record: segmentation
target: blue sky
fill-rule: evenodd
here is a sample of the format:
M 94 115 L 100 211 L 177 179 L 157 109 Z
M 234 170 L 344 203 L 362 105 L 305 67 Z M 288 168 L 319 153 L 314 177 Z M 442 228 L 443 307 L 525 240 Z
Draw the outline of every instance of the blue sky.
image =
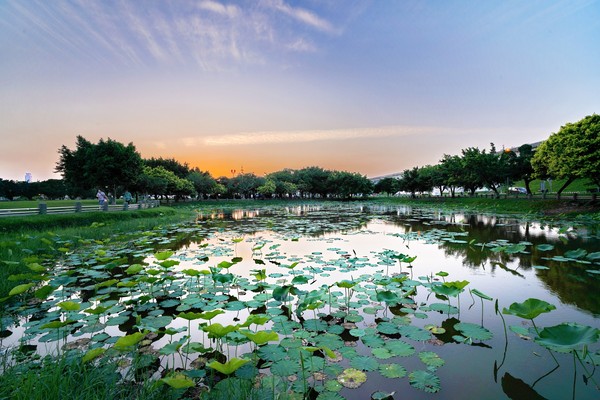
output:
M 61 144 L 73 148 L 77 134 L 93 141 L 108 137 L 126 143 L 133 142 L 143 157 L 172 157 L 217 175 L 228 175 L 232 169 L 262 174 L 281 169 L 315 165 L 376 176 L 437 162 L 446 154 L 457 154 L 465 147 L 513 146 L 543 140 L 566 124 L 600 111 L 600 5 L 599 1 L 290 1 L 278 0 L 230 1 L 7 1 L 0 2 L 0 178 L 21 180 L 30 171 L 35 181 L 51 178 Z

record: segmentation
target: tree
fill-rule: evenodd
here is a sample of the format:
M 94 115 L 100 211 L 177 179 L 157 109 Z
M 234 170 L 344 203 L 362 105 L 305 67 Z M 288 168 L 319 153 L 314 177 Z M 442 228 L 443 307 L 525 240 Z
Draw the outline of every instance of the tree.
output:
M 298 175 L 298 189 L 302 195 L 308 194 L 311 198 L 316 195 L 320 195 L 322 198 L 326 198 L 331 189 L 328 185 L 328 179 L 332 172 L 315 166 L 311 166 L 297 171 Z
M 241 196 L 243 198 L 254 196 L 257 192 L 257 188 L 261 186 L 264 182 L 264 178 L 258 178 L 255 174 L 251 173 L 242 173 L 229 180 L 228 185 L 228 190 L 232 193 L 234 197 L 237 195 Z
M 510 174 L 511 178 L 516 181 L 523 180 L 528 194 L 531 194 L 530 183 L 534 178 L 534 171 L 531 163 L 534 153 L 532 146 L 528 144 L 524 144 L 518 148 L 516 153 L 511 151 L 507 152 Z
M 142 171 L 142 159 L 131 142 L 126 146 L 119 142 L 109 139 L 101 139 L 97 144 L 93 144 L 82 137 L 78 135 L 76 150 L 71 150 L 63 145 L 59 150 L 60 157 L 57 163 L 55 171 L 61 173 L 65 181 L 74 188 L 78 190 L 88 190 L 95 187 L 112 188 L 116 199 L 116 188 L 120 187 L 124 189 L 134 186 L 137 179 Z
M 377 182 L 374 186 L 374 191 L 377 193 L 384 193 L 389 196 L 392 195 L 398 191 L 398 180 L 390 177 L 386 177 Z
M 160 158 L 152 158 L 144 160 L 144 164 L 150 167 L 156 167 L 160 166 L 169 171 L 173 172 L 177 177 L 181 178 L 185 178 L 189 175 L 191 171 L 187 163 L 182 164 L 173 158 L 166 159 Z
M 185 178 L 191 181 L 199 197 L 205 196 L 209 197 L 212 195 L 216 194 L 217 188 L 217 184 L 216 180 L 212 177 L 208 171 L 204 172 L 200 171 L 198 168 L 194 168 Z
M 327 184 L 330 188 L 331 193 L 342 198 L 351 198 L 356 195 L 363 196 L 371 194 L 373 190 L 373 183 L 367 178 L 357 173 L 352 173 L 344 171 L 334 171 L 328 178 Z
M 473 195 L 478 188 L 487 187 L 493 191 L 499 197 L 498 187 L 509 177 L 509 169 L 508 158 L 505 152 L 497 152 L 493 143 L 491 143 L 491 148 L 489 153 L 484 149 L 483 151 L 475 147 L 471 147 L 462 150 L 462 162 L 463 172 L 462 176 L 459 180 L 462 186 Z
M 461 157 L 456 155 L 452 156 L 448 155 L 444 155 L 443 159 L 440 161 L 438 173 L 441 175 L 439 179 L 443 182 L 450 191 L 451 197 L 455 197 L 455 193 L 457 188 L 461 185 L 463 170 Z M 438 186 L 436 181 L 434 179 L 434 186 Z
M 410 192 L 412 198 L 416 198 L 416 192 L 419 191 L 422 186 L 420 180 L 419 167 L 415 167 L 411 169 L 407 169 L 402 172 L 402 176 L 398 183 L 399 190 L 406 192 Z
M 55 168 L 55 172 L 61 173 L 63 179 L 67 185 L 71 188 L 73 192 L 78 193 L 92 189 L 94 186 L 90 172 L 93 173 L 87 166 L 88 161 L 92 156 L 94 145 L 90 142 L 81 136 L 77 136 L 76 141 L 76 146 L 75 150 L 71 150 L 64 145 L 58 151 L 60 156 Z
M 549 138 L 538 147 L 532 159 L 533 170 L 538 177 L 550 176 L 557 179 L 566 179 L 565 184 L 556 192 L 560 195 L 565 188 L 577 178 L 587 178 L 593 181 L 596 185 L 600 186 L 600 115 L 592 114 L 575 123 L 567 123 L 556 133 L 551 134 Z
M 153 167 L 144 166 L 143 173 L 140 177 L 139 182 L 141 190 L 151 195 L 164 197 L 165 196 L 174 196 L 176 201 L 183 197 L 196 195 L 193 183 L 189 180 L 177 177 L 172 171 L 168 171 L 163 166 Z

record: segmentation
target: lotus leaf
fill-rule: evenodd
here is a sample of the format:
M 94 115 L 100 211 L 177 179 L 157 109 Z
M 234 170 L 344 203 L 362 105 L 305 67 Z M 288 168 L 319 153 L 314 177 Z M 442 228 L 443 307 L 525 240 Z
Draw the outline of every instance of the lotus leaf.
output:
M 252 332 L 248 330 L 240 330 L 239 332 L 246 337 L 259 346 L 267 343 L 270 341 L 276 341 L 279 339 L 279 335 L 275 332 L 271 331 L 266 331 Z
M 488 300 L 493 300 L 493 298 L 483 293 L 476 289 L 471 289 L 471 293 L 483 299 Z
M 233 332 L 239 329 L 239 325 L 230 325 L 224 326 L 218 323 L 214 323 L 214 324 L 200 327 L 202 330 L 208 333 L 209 338 L 221 338 L 228 334 L 228 333 Z
M 367 356 L 359 356 L 352 359 L 350 363 L 351 366 L 357 369 L 367 371 L 373 371 L 377 369 L 379 365 L 379 363 L 377 360 Z
M 217 361 L 213 361 L 206 366 L 215 369 L 220 372 L 226 375 L 230 375 L 245 364 L 251 361 L 247 359 L 232 358 L 225 363 L 224 364 Z
M 172 251 L 165 251 L 163 252 L 159 252 L 154 254 L 154 256 L 157 260 L 161 261 L 166 260 L 174 254 Z
M 494 334 L 487 329 L 479 325 L 471 323 L 458 323 L 454 325 L 454 328 L 462 333 L 466 337 L 475 340 L 488 340 L 492 338 Z
M 134 346 L 144 339 L 147 334 L 140 332 L 135 332 L 135 333 L 121 337 L 115 342 L 114 347 L 118 350 L 126 350 Z
M 139 264 L 132 264 L 134 265 L 130 265 L 125 271 L 126 273 L 131 275 L 136 274 L 142 271 L 143 270 L 143 266 Z
M 419 359 L 425 364 L 430 367 L 434 368 L 438 368 L 444 365 L 445 361 L 439 357 L 436 353 L 428 351 L 423 351 L 418 354 Z
M 193 380 L 185 375 L 181 373 L 177 373 L 172 375 L 171 375 L 161 379 L 160 381 L 170 386 L 175 389 L 183 389 L 192 387 L 196 386 Z
M 554 246 L 550 244 L 541 244 L 536 246 L 536 249 L 540 251 L 549 251 L 554 249 Z
M 392 340 L 394 341 L 389 341 L 385 343 L 385 348 L 389 350 L 393 354 L 396 356 L 405 357 L 411 356 L 415 353 L 415 349 L 412 345 L 401 340 Z
M 393 357 L 394 355 L 386 348 L 376 348 L 372 350 L 372 355 L 378 359 L 388 359 Z
M 79 311 L 81 307 L 82 306 L 78 303 L 71 301 L 64 301 L 57 304 L 57 306 L 61 309 L 65 311 Z
M 399 333 L 411 339 L 418 341 L 425 341 L 431 339 L 431 333 L 428 331 L 421 328 L 414 326 L 411 325 L 407 326 L 403 326 L 399 327 Z
M 389 378 L 401 378 L 407 375 L 407 371 L 402 365 L 393 363 L 391 364 L 381 364 L 379 367 L 379 371 L 382 376 Z
M 576 250 L 571 250 L 564 253 L 564 257 L 566 258 L 575 259 L 580 259 L 586 256 L 587 255 L 587 251 L 583 249 L 578 249 Z
M 21 284 L 16 286 L 10 290 L 9 295 L 9 296 L 13 296 L 21 294 L 25 292 L 35 285 L 34 283 L 28 283 L 26 284 Z
M 502 312 L 504 314 L 514 315 L 522 318 L 531 320 L 543 313 L 546 313 L 556 309 L 555 306 L 544 301 L 534 298 L 530 298 L 521 303 L 512 303 L 508 309 L 504 308 Z
M 535 339 L 536 343 L 549 347 L 558 348 L 558 349 L 571 351 L 584 346 L 595 343 L 598 341 L 600 333 L 599 329 L 588 326 L 580 325 L 576 323 L 565 323 L 558 325 L 544 328 L 539 333 L 539 337 Z
M 338 382 L 342 384 L 344 387 L 351 388 L 357 388 L 361 386 L 366 381 L 367 377 L 365 373 L 359 370 L 352 368 L 348 368 L 343 371 L 337 378 Z
M 95 359 L 101 356 L 107 350 L 104 348 L 100 347 L 98 348 L 92 349 L 86 352 L 84 356 L 82 358 L 82 363 L 86 363 Z
M 271 366 L 270 370 L 273 375 L 285 377 L 293 375 L 299 372 L 301 367 L 300 363 L 298 362 L 287 359 L 283 359 L 274 362 Z
M 429 393 L 437 393 L 440 389 L 440 381 L 437 376 L 430 372 L 421 370 L 410 372 L 409 377 L 409 382 L 411 386 Z

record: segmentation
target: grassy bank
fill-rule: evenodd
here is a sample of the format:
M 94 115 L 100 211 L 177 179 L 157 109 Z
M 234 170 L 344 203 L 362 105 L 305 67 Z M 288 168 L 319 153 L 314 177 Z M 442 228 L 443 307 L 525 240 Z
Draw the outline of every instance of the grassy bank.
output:
M 375 203 L 398 204 L 433 207 L 439 207 L 451 210 L 503 214 L 520 214 L 526 216 L 557 219 L 564 218 L 582 218 L 588 220 L 596 220 L 600 223 L 600 203 L 592 204 L 582 202 L 577 204 L 571 200 L 541 199 L 530 200 L 525 198 L 511 198 L 503 199 L 462 197 L 450 198 L 440 198 L 436 197 L 426 198 L 388 197 L 381 197 L 370 200 Z
M 57 215 L 40 215 L 4 218 L 0 218 L 0 298 L 7 296 L 11 289 L 17 285 L 26 282 L 26 274 L 20 279 L 10 276 L 31 273 L 29 265 L 37 263 L 46 266 L 51 266 L 64 254 L 95 240 L 105 241 L 111 238 L 125 240 L 132 235 L 138 235 L 139 232 L 191 219 L 195 215 L 191 207 L 162 207 L 126 212 L 100 212 Z

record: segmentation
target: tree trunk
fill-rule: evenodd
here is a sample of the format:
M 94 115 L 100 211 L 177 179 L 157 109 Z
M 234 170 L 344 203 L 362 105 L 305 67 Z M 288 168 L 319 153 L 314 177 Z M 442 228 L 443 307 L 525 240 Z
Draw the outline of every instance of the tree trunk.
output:
M 565 183 L 563 185 L 557 192 L 557 195 L 560 196 L 564 189 L 572 183 L 575 179 L 575 177 L 569 177 Z

